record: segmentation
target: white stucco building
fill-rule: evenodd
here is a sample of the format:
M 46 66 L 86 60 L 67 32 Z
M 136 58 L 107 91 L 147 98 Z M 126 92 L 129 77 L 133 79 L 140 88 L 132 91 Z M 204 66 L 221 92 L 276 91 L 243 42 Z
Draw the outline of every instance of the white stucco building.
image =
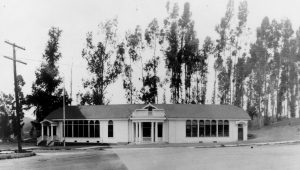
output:
M 247 140 L 248 126 L 248 121 L 250 118 L 246 112 L 240 108 L 229 105 L 201 105 L 179 104 L 150 104 L 146 105 L 140 104 L 134 104 L 132 105 L 125 104 L 121 105 L 107 105 L 85 106 L 70 106 L 66 107 L 65 124 L 65 137 L 63 134 L 63 112 L 62 108 L 55 110 L 41 122 L 42 128 L 42 133 L 37 142 L 46 141 L 46 145 L 52 145 L 56 142 L 61 142 L 65 141 L 71 143 L 75 142 L 82 143 L 157 143 L 165 142 L 168 143 L 183 143 L 216 142 L 229 142 L 241 140 Z

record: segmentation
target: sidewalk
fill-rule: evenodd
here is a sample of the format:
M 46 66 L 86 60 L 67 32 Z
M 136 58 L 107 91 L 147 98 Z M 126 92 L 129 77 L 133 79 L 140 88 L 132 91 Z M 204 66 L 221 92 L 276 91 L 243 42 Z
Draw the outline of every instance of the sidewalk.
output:
M 177 147 L 198 148 L 211 148 L 228 147 L 232 147 L 253 146 L 273 145 L 290 144 L 300 144 L 300 140 L 290 140 L 288 141 L 279 141 L 273 142 L 275 141 L 267 142 L 254 142 L 248 141 L 242 142 L 220 143 L 170 143 L 140 144 L 115 144 L 99 146 L 100 145 L 92 146 L 69 146 L 65 147 L 61 146 L 54 146 L 50 147 L 40 146 L 26 146 L 22 148 L 25 150 L 94 150 L 111 149 L 115 149 L 120 148 L 124 149 L 137 148 L 173 148 Z M 2 151 L 15 150 L 12 148 L 1 148 Z

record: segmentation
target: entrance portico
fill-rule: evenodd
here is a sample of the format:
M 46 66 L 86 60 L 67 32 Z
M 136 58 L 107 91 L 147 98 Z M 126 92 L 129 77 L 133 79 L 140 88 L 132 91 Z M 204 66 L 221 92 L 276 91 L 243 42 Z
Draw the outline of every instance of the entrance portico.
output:
M 47 142 L 47 144 L 57 139 L 57 129 L 58 123 L 56 122 L 54 122 L 46 119 L 41 122 L 41 136 L 40 140 L 42 141 L 46 140 Z
M 157 142 L 162 142 L 163 140 L 163 121 L 142 120 L 139 121 L 135 120 L 133 121 L 132 122 L 132 131 L 133 137 L 132 141 L 136 143 L 140 143 Z
M 132 142 L 139 143 L 145 143 L 162 142 L 163 140 L 163 124 L 166 118 L 165 115 L 164 110 L 160 109 L 158 109 L 152 105 L 150 104 L 141 109 L 138 109 L 133 112 L 130 119 L 132 124 L 132 130 L 131 128 L 132 138 Z

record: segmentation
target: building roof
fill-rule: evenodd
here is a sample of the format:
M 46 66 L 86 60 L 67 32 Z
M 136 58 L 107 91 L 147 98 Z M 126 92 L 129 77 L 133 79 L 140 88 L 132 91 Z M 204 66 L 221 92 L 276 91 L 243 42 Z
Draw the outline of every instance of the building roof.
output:
M 213 119 L 237 119 L 250 120 L 249 114 L 242 109 L 238 107 L 230 105 L 210 105 L 188 104 L 152 104 L 158 109 L 164 109 L 167 118 L 190 118 Z M 137 109 L 141 109 L 145 107 L 145 104 L 120 104 L 116 105 L 103 105 L 81 106 L 66 106 L 66 119 L 129 119 L 131 114 Z M 61 107 L 48 115 L 45 119 L 63 119 L 63 111 Z

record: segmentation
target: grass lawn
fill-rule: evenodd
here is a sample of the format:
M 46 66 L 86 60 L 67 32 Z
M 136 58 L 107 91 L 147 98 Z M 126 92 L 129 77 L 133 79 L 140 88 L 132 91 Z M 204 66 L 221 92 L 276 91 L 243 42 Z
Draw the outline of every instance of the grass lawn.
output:
M 285 141 L 296 140 L 300 140 L 300 119 L 288 119 L 290 120 L 286 120 L 275 123 L 269 126 L 264 127 L 260 129 L 254 130 L 249 130 L 249 132 L 247 133 L 255 135 L 255 138 L 253 139 L 249 139 L 248 142 L 266 142 Z
M 3 150 L 15 150 L 19 147 L 17 147 L 17 143 L 15 142 L 1 142 L 0 145 L 0 151 Z M 22 143 L 22 148 L 25 147 L 31 147 L 36 146 L 36 143 Z
M 0 153 L 0 160 L 5 159 L 9 159 L 20 158 L 33 156 L 37 155 L 33 152 L 25 152 L 23 153 Z

